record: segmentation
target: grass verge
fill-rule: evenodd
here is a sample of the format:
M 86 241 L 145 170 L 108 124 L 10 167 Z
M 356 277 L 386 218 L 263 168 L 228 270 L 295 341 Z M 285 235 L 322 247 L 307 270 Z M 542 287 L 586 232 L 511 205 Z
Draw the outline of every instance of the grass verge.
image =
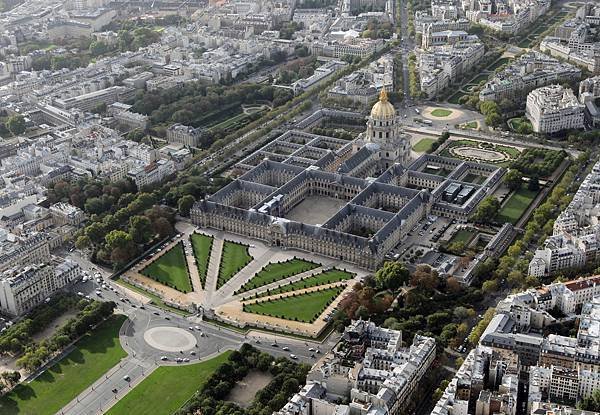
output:
M 230 352 L 226 352 L 218 356 L 200 363 L 180 366 L 160 366 L 118 402 L 105 414 L 109 415 L 170 415 L 178 409 L 200 389 L 219 366 L 228 360 Z
M 118 338 L 119 330 L 127 317 L 120 315 L 114 315 L 81 339 L 75 344 L 76 348 L 63 359 L 47 370 L 29 384 L 21 384 L 8 394 L 0 398 L 0 413 L 4 415 L 52 415 L 66 405 L 127 355 L 120 345 Z
M 205 284 L 207 275 L 208 265 L 214 238 L 207 235 L 195 233 L 191 235 L 191 242 L 201 282 L 203 288 L 205 288 Z

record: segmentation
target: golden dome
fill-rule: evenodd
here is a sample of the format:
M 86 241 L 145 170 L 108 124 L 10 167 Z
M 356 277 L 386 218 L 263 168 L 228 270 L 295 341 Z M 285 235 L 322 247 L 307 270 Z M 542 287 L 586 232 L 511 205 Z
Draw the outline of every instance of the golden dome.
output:
M 382 89 L 379 96 L 379 101 L 373 106 L 370 114 L 371 118 L 382 120 L 390 119 L 395 118 L 396 114 L 394 106 L 388 101 L 387 93 L 385 89 Z

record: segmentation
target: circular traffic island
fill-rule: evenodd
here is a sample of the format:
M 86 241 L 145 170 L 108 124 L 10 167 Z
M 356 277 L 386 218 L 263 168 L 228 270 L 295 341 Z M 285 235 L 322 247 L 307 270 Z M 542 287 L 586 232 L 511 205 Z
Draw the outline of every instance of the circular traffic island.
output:
M 167 352 L 176 352 L 189 350 L 195 347 L 196 343 L 196 338 L 190 333 L 183 329 L 174 327 L 163 326 L 159 327 L 155 327 L 148 330 L 144 333 L 144 341 L 152 347 L 159 350 Z

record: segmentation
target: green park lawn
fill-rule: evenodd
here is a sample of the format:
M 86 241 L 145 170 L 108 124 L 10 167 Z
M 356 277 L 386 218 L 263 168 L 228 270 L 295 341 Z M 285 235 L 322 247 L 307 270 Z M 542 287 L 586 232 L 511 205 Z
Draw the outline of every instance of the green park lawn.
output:
M 245 284 L 241 288 L 238 292 L 243 292 L 287 278 L 316 268 L 320 266 L 320 264 L 296 258 L 292 258 L 289 261 L 270 263 L 264 267 L 253 277 Z
M 267 315 L 284 319 L 311 323 L 322 313 L 329 303 L 335 299 L 343 290 L 343 287 L 336 287 L 327 289 L 274 300 L 244 305 L 244 311 L 246 312 Z
M 434 143 L 438 140 L 437 139 L 431 138 L 424 138 L 422 139 L 412 146 L 412 148 L 415 152 L 422 153 L 429 151 Z
M 443 117 L 447 117 L 453 113 L 453 111 L 452 110 L 437 108 L 438 109 L 434 109 L 431 113 L 432 116 L 441 118 Z
M 509 222 L 507 223 L 516 224 L 520 218 L 538 194 L 538 191 L 532 191 L 523 186 L 518 190 L 513 193 L 502 207 L 498 213 L 497 220 L 502 223 Z
M 178 243 L 171 249 L 142 270 L 141 273 L 146 276 L 161 283 L 172 287 L 184 293 L 192 291 L 192 287 L 190 277 L 187 270 L 186 260 L 182 243 Z
M 261 294 L 258 296 L 264 296 L 277 294 L 294 291 L 306 288 L 317 286 L 348 280 L 353 278 L 354 274 L 346 271 L 335 269 L 330 269 L 309 277 L 302 280 L 284 285 L 279 288 Z
M 475 236 L 474 232 L 471 231 L 466 229 L 462 229 L 455 233 L 449 241 L 449 243 L 453 243 L 460 242 L 464 243 L 465 245 L 469 243 L 473 238 Z
M 199 274 L 201 281 L 203 287 L 205 287 L 209 260 L 213 242 L 214 238 L 210 236 L 202 234 L 197 234 L 195 233 L 191 235 L 191 242 Z
M 120 345 L 118 338 L 119 330 L 127 317 L 120 315 L 115 315 L 78 341 L 75 349 L 59 362 L 44 372 L 32 382 L 18 385 L 15 389 L 0 399 L 0 414 L 7 415 L 50 415 L 55 413 L 71 401 L 127 355 Z
M 229 241 L 224 241 L 223 249 L 221 257 L 221 261 L 219 269 L 219 273 L 217 283 L 217 289 L 224 285 L 228 281 L 239 271 L 253 260 L 252 256 L 249 254 L 247 245 Z
M 230 352 L 226 352 L 214 358 L 200 363 L 180 366 L 160 366 L 118 402 L 105 414 L 109 415 L 171 415 L 178 409 L 200 389 L 219 366 L 228 360 Z
M 472 129 L 477 129 L 478 127 L 478 122 L 476 121 L 471 121 L 464 124 L 463 124 L 465 128 Z

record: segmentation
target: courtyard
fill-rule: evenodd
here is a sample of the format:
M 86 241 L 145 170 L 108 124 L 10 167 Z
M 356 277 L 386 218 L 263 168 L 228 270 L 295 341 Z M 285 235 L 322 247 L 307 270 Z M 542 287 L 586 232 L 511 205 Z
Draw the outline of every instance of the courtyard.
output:
M 345 205 L 347 201 L 330 197 L 320 196 L 309 196 L 287 213 L 285 217 L 290 220 L 315 225 L 324 223 Z

